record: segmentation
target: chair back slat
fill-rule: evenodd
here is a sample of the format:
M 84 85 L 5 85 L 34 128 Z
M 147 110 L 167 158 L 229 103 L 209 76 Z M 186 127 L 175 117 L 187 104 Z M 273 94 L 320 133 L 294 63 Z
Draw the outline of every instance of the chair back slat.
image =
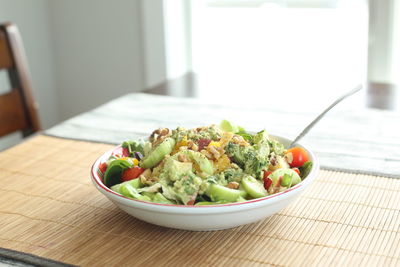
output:
M 4 32 L 0 31 L 0 69 L 8 69 L 12 67 L 13 66 L 12 62 L 11 55 L 7 41 Z
M 0 131 L 0 136 L 3 136 L 11 132 L 14 132 L 29 127 L 24 113 L 24 109 L 21 96 L 19 90 L 11 90 L 10 92 L 0 96 L 0 120 L 1 124 Z
M 22 41 L 17 27 L 11 23 L 0 24 L 0 70 L 7 71 L 10 80 L 10 84 L 12 89 L 4 94 L 0 95 L 0 137 L 14 132 L 19 130 L 26 136 L 40 130 L 40 125 L 37 108 L 37 104 L 34 100 L 32 92 L 31 80 Z M 0 88 L 6 90 L 10 88 Z

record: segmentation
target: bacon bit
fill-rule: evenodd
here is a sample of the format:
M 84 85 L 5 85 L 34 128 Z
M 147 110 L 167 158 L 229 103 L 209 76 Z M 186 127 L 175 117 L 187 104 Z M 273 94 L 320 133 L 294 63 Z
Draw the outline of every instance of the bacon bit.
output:
M 211 140 L 209 139 L 199 139 L 197 144 L 198 146 L 198 151 L 201 151 L 202 150 L 210 144 Z

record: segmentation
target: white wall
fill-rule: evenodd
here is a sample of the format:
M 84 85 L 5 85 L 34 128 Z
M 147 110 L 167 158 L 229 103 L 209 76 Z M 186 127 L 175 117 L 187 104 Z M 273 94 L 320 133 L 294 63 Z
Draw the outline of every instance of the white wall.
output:
M 52 47 L 50 39 L 50 33 L 48 15 L 47 0 L 0 0 L 0 23 L 7 21 L 16 23 L 21 33 L 29 65 L 32 78 L 34 96 L 39 104 L 39 113 L 43 128 L 47 128 L 59 122 L 58 101 L 57 92 L 55 86 L 54 71 L 54 67 L 52 55 Z
M 143 71 L 142 44 L 141 35 L 140 0 L 49 0 L 49 10 L 51 25 L 51 31 L 55 49 L 54 54 L 57 85 L 60 101 L 60 116 L 64 119 L 95 107 L 109 100 L 130 92 L 142 90 L 143 86 Z

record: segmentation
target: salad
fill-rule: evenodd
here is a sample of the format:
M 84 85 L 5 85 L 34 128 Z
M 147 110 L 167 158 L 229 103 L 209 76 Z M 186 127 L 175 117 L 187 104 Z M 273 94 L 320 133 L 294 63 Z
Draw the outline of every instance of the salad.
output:
M 306 151 L 300 147 L 285 149 L 283 145 L 269 136 L 265 130 L 253 134 L 248 132 L 243 128 L 224 120 L 219 126 L 215 125 L 190 129 L 179 127 L 174 130 L 163 128 L 155 130 L 146 141 L 142 140 L 124 141 L 120 147 L 113 151 L 108 160 L 100 164 L 98 171 L 104 184 L 112 190 L 126 197 L 143 201 L 167 204 L 186 205 L 213 205 L 240 202 L 263 197 L 283 191 L 301 182 L 311 170 L 312 164 Z

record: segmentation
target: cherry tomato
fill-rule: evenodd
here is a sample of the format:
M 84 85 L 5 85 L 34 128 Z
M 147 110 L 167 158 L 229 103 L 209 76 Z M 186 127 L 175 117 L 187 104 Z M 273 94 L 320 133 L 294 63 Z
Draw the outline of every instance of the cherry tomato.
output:
M 309 161 L 309 157 L 305 149 L 304 149 L 300 147 L 295 147 L 287 150 L 286 154 L 286 158 L 291 168 L 292 167 L 301 167 L 305 162 Z
M 145 169 L 138 167 L 133 167 L 125 170 L 122 175 L 122 178 L 121 178 L 123 182 L 131 180 L 137 178 L 143 173 Z
M 299 169 L 295 167 L 296 168 L 292 168 L 300 177 L 300 170 Z
M 107 167 L 107 163 L 105 162 L 104 162 L 100 164 L 99 167 L 100 172 L 104 174 L 106 171 Z

